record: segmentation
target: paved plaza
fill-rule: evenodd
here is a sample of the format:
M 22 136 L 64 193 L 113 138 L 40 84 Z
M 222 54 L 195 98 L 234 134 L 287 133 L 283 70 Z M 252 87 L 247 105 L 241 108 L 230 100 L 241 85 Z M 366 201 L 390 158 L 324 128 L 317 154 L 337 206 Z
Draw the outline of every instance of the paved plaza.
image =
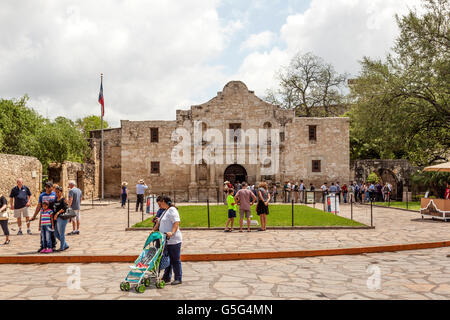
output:
M 427 220 L 422 220 L 419 213 L 377 207 L 373 209 L 373 220 L 376 228 L 371 230 L 270 230 L 263 232 L 225 233 L 219 230 L 194 231 L 190 230 L 183 230 L 183 241 L 182 254 L 289 251 L 360 247 L 371 246 L 446 241 L 450 240 L 450 223 Z M 88 208 L 82 211 L 81 220 L 80 235 L 68 236 L 67 239 L 70 249 L 62 253 L 53 253 L 60 255 L 138 255 L 150 231 L 125 231 L 127 224 L 127 209 L 121 209 L 118 203 L 103 207 Z M 0 256 L 35 255 L 39 245 L 38 221 L 32 221 L 32 227 L 33 235 L 16 236 L 17 230 L 17 225 L 11 225 L 11 243 L 7 246 L 0 246 Z M 354 220 L 370 225 L 370 206 L 354 206 Z M 350 217 L 350 206 L 341 206 L 341 216 Z M 132 224 L 141 220 L 141 213 L 131 212 Z M 72 231 L 72 227 L 68 224 L 66 232 Z
M 0 265 L 0 299 L 263 299 L 450 299 L 450 247 L 425 250 L 370 254 L 351 256 L 337 256 L 309 258 L 201 262 L 183 262 L 183 285 L 175 287 L 168 286 L 161 290 L 154 288 L 149 289 L 143 294 L 120 292 L 119 285 L 128 271 L 128 263 L 94 264 Z M 217 230 L 203 231 L 184 230 L 182 254 L 308 250 L 445 241 L 450 240 L 450 223 L 422 220 L 418 213 L 402 211 L 386 208 L 373 208 L 375 229 L 365 230 L 271 230 L 264 232 L 225 233 Z M 127 210 L 121 209 L 119 204 L 114 203 L 104 207 L 87 208 L 82 211 L 81 235 L 68 236 L 69 250 L 55 255 L 138 255 L 149 231 L 124 231 L 127 224 Z M 32 224 L 33 235 L 16 236 L 13 230 L 10 245 L 0 247 L 0 256 L 35 255 L 39 245 L 39 237 L 36 220 Z M 354 206 L 354 219 L 370 225 L 370 206 Z M 79 274 L 80 289 L 68 287 L 68 282 L 74 275 Z M 350 217 L 350 206 L 342 206 L 341 216 Z M 141 220 L 141 214 L 132 212 L 133 223 Z M 14 224 L 9 228 L 18 230 Z
M 150 299 L 185 300 L 220 299 L 259 300 L 282 299 L 423 299 L 446 300 L 450 299 L 450 258 L 446 256 L 450 253 L 447 248 L 391 253 L 311 258 L 239 261 L 183 263 L 183 284 L 179 286 L 167 286 L 163 289 L 149 288 L 141 295 L 134 291 L 126 292 L 120 291 L 119 285 L 128 271 L 128 264 L 61 264 L 39 265 L 0 265 L 0 299 Z M 79 289 L 75 287 L 78 282 L 73 280 L 75 274 L 79 274 Z

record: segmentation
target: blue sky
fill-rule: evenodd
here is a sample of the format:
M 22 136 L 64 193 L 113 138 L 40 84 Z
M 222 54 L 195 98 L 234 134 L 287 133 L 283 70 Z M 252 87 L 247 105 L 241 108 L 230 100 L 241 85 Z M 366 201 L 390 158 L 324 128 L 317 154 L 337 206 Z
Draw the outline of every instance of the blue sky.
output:
M 401 15 L 419 4 L 420 0 L 248 0 L 164 0 L 130 1 L 116 0 L 77 1 L 61 0 L 0 1 L 0 98 L 20 97 L 27 93 L 30 97 L 30 106 L 48 117 L 65 116 L 73 119 L 92 114 L 99 114 L 100 108 L 97 102 L 100 80 L 100 73 L 104 73 L 105 118 L 112 126 L 119 126 L 121 120 L 175 120 L 176 109 L 187 109 L 192 105 L 203 103 L 212 98 L 231 80 L 241 80 L 261 98 L 266 90 L 277 86 L 276 71 L 285 66 L 296 53 L 312 52 L 334 66 L 338 72 L 357 75 L 359 68 L 358 60 L 365 56 L 382 59 L 389 50 L 398 32 L 394 18 L 396 12 Z

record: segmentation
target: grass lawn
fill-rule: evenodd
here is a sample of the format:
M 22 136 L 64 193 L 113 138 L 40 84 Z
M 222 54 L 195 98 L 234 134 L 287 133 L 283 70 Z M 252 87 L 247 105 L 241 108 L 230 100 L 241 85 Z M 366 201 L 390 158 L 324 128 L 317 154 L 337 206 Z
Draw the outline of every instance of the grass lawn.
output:
M 395 207 L 398 208 L 407 209 L 406 206 L 406 202 L 390 202 L 390 206 L 388 202 L 374 202 L 375 205 Z M 414 202 L 408 202 L 408 209 L 411 210 L 415 210 L 419 211 L 421 209 L 421 205 L 420 201 L 416 201 Z
M 300 205 L 294 206 L 294 226 L 364 226 L 363 224 L 316 209 Z M 208 227 L 207 206 L 181 206 L 178 209 L 181 216 L 181 228 L 202 227 Z M 270 205 L 267 226 L 292 226 L 292 212 L 291 205 Z M 223 205 L 210 206 L 210 227 L 224 227 L 227 221 L 227 206 Z M 148 219 L 132 227 L 153 227 L 152 219 Z M 260 220 L 256 213 L 256 206 L 252 206 L 252 220 Z M 234 221 L 234 228 L 239 227 L 239 212 Z

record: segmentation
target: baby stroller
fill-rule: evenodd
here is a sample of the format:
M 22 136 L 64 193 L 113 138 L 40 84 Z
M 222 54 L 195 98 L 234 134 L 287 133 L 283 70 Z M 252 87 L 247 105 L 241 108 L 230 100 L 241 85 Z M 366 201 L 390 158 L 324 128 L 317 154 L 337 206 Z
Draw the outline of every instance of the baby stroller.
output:
M 166 236 L 160 232 L 153 232 L 148 237 L 141 253 L 132 266 L 130 266 L 130 270 L 125 279 L 120 285 L 120 289 L 123 291 L 129 291 L 131 287 L 131 283 L 136 283 L 135 290 L 139 293 L 144 293 L 146 288 L 150 286 L 151 282 L 151 278 L 155 278 L 156 282 L 156 287 L 161 289 L 165 287 L 165 282 L 161 279 L 160 274 L 161 270 L 167 268 L 169 264 L 168 257 L 163 257 L 166 244 Z

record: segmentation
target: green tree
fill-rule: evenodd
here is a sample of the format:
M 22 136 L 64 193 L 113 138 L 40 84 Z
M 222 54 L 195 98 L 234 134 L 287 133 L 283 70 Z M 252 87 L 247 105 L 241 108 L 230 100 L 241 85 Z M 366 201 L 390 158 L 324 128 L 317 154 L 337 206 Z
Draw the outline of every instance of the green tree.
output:
M 39 127 L 43 125 L 45 121 L 45 119 L 32 109 L 28 108 L 26 105 L 29 99 L 26 95 L 19 99 L 13 99 L 9 100 L 3 99 L 0 100 L 0 153 L 17 154 L 33 156 L 32 151 L 31 151 L 39 142 L 36 138 L 36 133 Z
M 344 90 L 347 75 L 337 73 L 332 65 L 327 63 L 321 58 L 310 53 L 303 54 L 305 55 L 298 54 L 293 57 L 289 65 L 283 68 L 278 72 L 277 77 L 280 81 L 278 90 L 267 90 L 266 100 L 271 103 L 275 104 L 287 109 L 294 109 L 297 116 L 303 116 L 307 117 L 316 116 L 325 116 L 340 115 L 342 108 L 346 106 Z
M 400 32 L 393 48 L 393 53 L 388 55 L 385 60 L 373 60 L 365 56 L 361 63 L 362 69 L 360 75 L 350 86 L 352 100 L 354 104 L 349 114 L 351 121 L 352 158 L 366 157 L 368 155 L 377 155 L 381 158 L 406 158 L 419 166 L 427 165 L 439 160 L 445 160 L 448 155 L 450 147 L 450 108 L 449 104 L 450 84 L 450 35 L 449 30 L 450 13 L 448 0 L 424 0 L 425 13 L 421 15 L 414 11 L 403 17 L 396 17 Z
M 76 122 L 77 126 L 81 129 L 86 139 L 90 138 L 89 137 L 89 132 L 93 130 L 97 130 L 101 129 L 101 117 L 93 115 L 89 116 L 87 116 L 83 118 L 77 119 Z M 109 128 L 109 127 L 108 123 L 104 120 L 103 121 L 103 125 L 104 129 Z
M 19 99 L 0 100 L 0 152 L 4 153 L 33 156 L 39 159 L 43 166 L 43 170 L 46 171 L 49 163 L 54 162 L 62 163 L 67 160 L 70 161 L 82 162 L 90 156 L 90 149 L 88 143 L 80 129 L 70 120 L 63 117 L 59 117 L 52 121 L 41 116 L 35 111 L 27 106 L 28 98 L 29 97 L 25 96 Z

